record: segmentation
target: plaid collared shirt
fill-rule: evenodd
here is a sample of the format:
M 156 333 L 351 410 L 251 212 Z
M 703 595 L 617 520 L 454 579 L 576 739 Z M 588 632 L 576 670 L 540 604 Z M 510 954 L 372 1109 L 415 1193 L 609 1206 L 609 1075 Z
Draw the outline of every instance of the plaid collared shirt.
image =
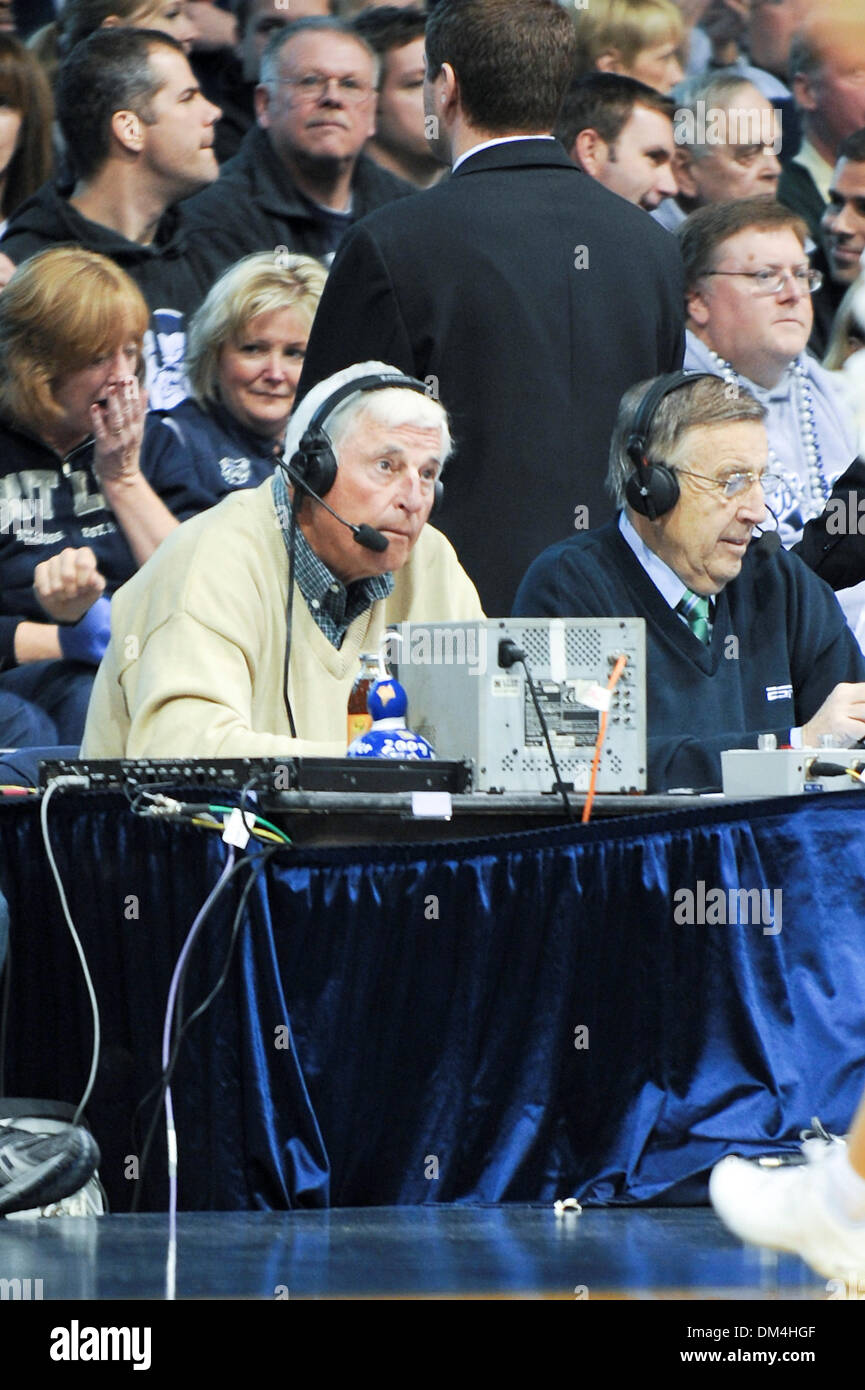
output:
M 351 623 L 377 601 L 388 597 L 394 589 L 394 579 L 390 572 L 354 581 L 347 586 L 339 581 L 312 549 L 299 526 L 295 526 L 295 581 L 307 605 L 313 620 L 334 647 L 338 650 Z M 292 525 L 291 518 L 292 505 L 281 473 L 276 471 L 273 482 L 273 494 L 287 552 L 290 550 Z

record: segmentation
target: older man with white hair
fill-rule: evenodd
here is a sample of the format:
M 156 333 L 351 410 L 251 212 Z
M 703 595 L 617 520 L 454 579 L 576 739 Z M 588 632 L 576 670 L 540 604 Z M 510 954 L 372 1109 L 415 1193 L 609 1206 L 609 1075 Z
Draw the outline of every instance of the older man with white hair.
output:
M 346 706 L 362 653 L 376 650 L 386 626 L 403 621 L 467 620 L 483 616 L 478 595 L 446 538 L 427 524 L 451 444 L 446 412 L 422 385 L 379 361 L 348 367 L 320 383 L 305 397 L 288 426 L 284 468 L 258 488 L 239 492 L 178 528 L 134 579 L 113 596 L 111 642 L 95 682 L 82 749 L 85 757 L 339 755 L 345 751 Z

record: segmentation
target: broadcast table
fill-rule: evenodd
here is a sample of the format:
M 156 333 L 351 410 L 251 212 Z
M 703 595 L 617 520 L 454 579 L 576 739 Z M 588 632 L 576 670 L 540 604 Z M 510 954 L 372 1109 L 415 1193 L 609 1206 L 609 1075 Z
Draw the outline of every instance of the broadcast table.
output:
M 865 799 L 856 791 L 743 803 L 703 798 L 598 798 L 590 825 L 569 824 L 552 798 L 454 797 L 451 822 L 409 819 L 411 801 L 287 792 L 281 810 L 265 812 L 295 843 L 257 848 L 221 891 L 191 956 L 182 994 L 185 1020 L 226 975 L 211 1005 L 187 1030 L 172 1085 L 178 1137 L 180 1207 L 189 1210 L 545 1201 L 574 1194 L 585 1204 L 688 1203 L 704 1201 L 706 1173 L 723 1153 L 792 1149 L 814 1114 L 832 1131 L 845 1131 L 865 1078 Z M 103 1152 L 101 1172 L 113 1209 L 162 1210 L 167 1193 L 161 1132 L 144 1167 L 143 1139 L 158 1098 L 162 1020 L 172 971 L 189 929 L 232 853 L 214 831 L 134 815 L 125 796 L 64 790 L 48 805 L 48 834 L 88 960 L 101 1013 L 102 1051 L 88 1116 Z M 35 799 L 0 807 L 0 883 L 9 902 L 12 946 L 5 1093 L 78 1101 L 89 1073 L 92 1025 L 86 990 L 49 869 Z

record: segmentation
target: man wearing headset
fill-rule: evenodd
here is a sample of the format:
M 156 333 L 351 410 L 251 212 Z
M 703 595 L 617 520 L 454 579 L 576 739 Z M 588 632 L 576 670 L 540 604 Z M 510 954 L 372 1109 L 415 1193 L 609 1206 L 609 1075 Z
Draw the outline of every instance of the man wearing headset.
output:
M 82 750 L 85 757 L 342 755 L 345 751 L 346 706 L 362 653 L 375 650 L 387 625 L 403 621 L 467 620 L 483 616 L 477 593 L 446 538 L 426 524 L 441 486 L 439 476 L 451 447 L 446 412 L 418 383 L 381 362 L 367 362 L 336 373 L 309 393 L 288 424 L 284 469 L 258 488 L 239 492 L 177 529 L 112 601 L 112 638 L 94 685 Z
M 610 450 L 607 484 L 623 510 L 615 521 L 550 547 L 528 568 L 513 609 L 520 616 L 636 616 L 645 619 L 647 640 L 648 789 L 720 787 L 722 749 L 756 746 L 758 733 L 774 732 L 780 745 L 816 746 L 820 734 L 833 734 L 849 745 L 865 735 L 865 662 L 832 592 L 797 557 L 780 549 L 774 536 L 757 544 L 755 530 L 765 521 L 775 482 L 767 470 L 768 445 L 763 407 L 744 387 L 734 391 L 722 378 L 709 374 L 676 373 L 631 387 L 622 400 Z

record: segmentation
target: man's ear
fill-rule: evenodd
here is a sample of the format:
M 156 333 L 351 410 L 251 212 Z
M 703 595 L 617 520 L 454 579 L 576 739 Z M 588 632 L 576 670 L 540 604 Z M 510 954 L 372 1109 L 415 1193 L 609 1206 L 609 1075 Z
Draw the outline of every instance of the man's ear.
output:
M 270 124 L 270 90 L 263 84 L 257 84 L 254 90 L 254 107 L 257 124 L 263 129 L 268 129 Z
M 814 81 L 812 76 L 802 73 L 795 73 L 792 78 L 791 84 L 796 105 L 801 111 L 813 112 L 818 109 L 819 100 Z
M 597 179 L 609 160 L 609 145 L 593 128 L 586 128 L 578 133 L 569 157 L 588 174 Z
M 456 112 L 460 99 L 460 92 L 459 81 L 451 64 L 444 62 L 435 80 L 435 113 L 441 117 L 452 117 Z
M 699 197 L 697 183 L 693 176 L 693 157 L 688 149 L 678 144 L 674 151 L 672 159 L 672 169 L 679 191 L 684 197 L 692 199 Z
M 595 70 L 602 72 L 606 72 L 623 73 L 623 68 L 621 54 L 618 49 L 612 47 L 599 54 L 595 61 Z
M 136 154 L 143 146 L 143 122 L 138 114 L 130 110 L 122 110 L 113 113 L 111 120 L 111 131 L 116 140 L 127 150 Z
M 700 286 L 702 282 L 698 282 L 694 287 L 686 292 L 685 300 L 686 312 L 688 319 L 700 328 L 706 327 L 711 314 L 710 305 Z

